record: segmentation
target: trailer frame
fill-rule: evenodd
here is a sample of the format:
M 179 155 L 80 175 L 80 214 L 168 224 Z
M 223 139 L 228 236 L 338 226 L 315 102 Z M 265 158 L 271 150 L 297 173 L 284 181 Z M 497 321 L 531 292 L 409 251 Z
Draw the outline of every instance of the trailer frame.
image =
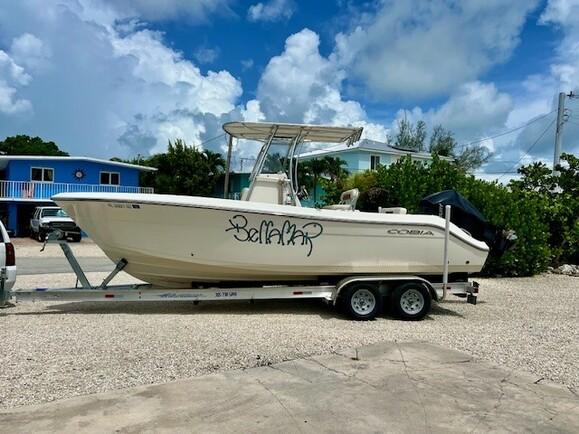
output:
M 156 287 L 150 284 L 109 285 L 116 275 L 128 265 L 127 260 L 123 258 L 116 263 L 114 268 L 97 287 L 92 285 L 67 242 L 57 230 L 48 234 L 41 249 L 43 252 L 47 244 L 57 243 L 60 247 L 77 279 L 75 288 L 46 288 L 5 290 L 5 272 L 0 272 L 0 307 L 12 298 L 16 302 L 20 300 L 83 301 L 192 301 L 196 304 L 201 301 L 230 300 L 304 299 L 322 299 L 335 306 L 349 293 L 348 289 L 355 285 L 367 285 L 367 290 L 375 296 L 377 305 L 375 309 L 365 315 L 359 315 L 354 312 L 350 312 L 355 319 L 373 319 L 380 311 L 385 299 L 392 296 L 401 285 L 413 285 L 416 291 L 421 292 L 428 297 L 428 311 L 432 300 L 442 303 L 449 294 L 466 299 L 467 303 L 476 305 L 479 288 L 478 283 L 469 281 L 448 282 L 448 252 L 447 248 L 448 236 L 448 223 L 445 238 L 444 261 L 444 272 L 440 283 L 432 282 L 423 277 L 412 275 L 391 274 L 346 276 L 336 283 L 304 284 L 282 284 L 278 285 L 266 284 L 247 287 L 230 287 L 215 285 L 210 285 L 188 288 L 174 288 Z M 406 319 L 420 319 L 429 312 L 423 312 L 415 317 L 410 316 Z M 450 219 L 450 207 L 447 205 L 446 214 L 447 224 Z

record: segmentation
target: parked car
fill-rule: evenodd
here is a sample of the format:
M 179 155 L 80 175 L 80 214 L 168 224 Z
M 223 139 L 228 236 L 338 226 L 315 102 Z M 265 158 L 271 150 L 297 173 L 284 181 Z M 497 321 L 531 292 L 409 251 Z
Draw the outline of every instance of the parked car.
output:
M 47 234 L 55 230 L 62 231 L 62 238 L 69 239 L 77 242 L 81 241 L 81 230 L 67 213 L 59 207 L 53 206 L 48 207 L 37 207 L 30 222 L 30 233 L 31 237 L 36 239 L 42 243 L 45 239 Z
M 15 283 L 16 279 L 17 269 L 15 259 L 15 249 L 4 226 L 0 220 L 0 268 L 6 268 L 6 277 L 4 289 L 7 291 L 11 290 Z

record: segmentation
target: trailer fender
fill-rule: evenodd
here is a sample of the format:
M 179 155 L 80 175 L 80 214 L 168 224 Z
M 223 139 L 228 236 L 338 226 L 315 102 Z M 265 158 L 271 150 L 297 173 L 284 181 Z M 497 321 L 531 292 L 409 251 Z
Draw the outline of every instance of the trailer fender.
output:
M 383 282 L 395 282 L 397 281 L 406 283 L 411 282 L 415 282 L 424 285 L 428 290 L 433 300 L 440 301 L 436 291 L 431 283 L 427 280 L 418 276 L 404 275 L 371 275 L 369 276 L 353 276 L 345 278 L 338 282 L 332 294 L 332 301 L 335 306 L 342 290 L 353 283 L 368 282 L 373 282 L 379 284 Z

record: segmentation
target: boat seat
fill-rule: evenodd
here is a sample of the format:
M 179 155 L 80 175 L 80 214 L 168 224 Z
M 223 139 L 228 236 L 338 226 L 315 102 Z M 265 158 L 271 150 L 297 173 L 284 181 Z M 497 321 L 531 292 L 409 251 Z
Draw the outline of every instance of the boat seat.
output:
M 339 204 L 324 206 L 323 209 L 335 210 L 350 211 L 354 211 L 359 195 L 359 190 L 356 188 L 350 190 L 344 191 L 341 195 Z
M 407 209 L 402 207 L 387 207 L 385 208 L 379 207 L 378 211 L 379 213 L 392 214 L 407 214 Z

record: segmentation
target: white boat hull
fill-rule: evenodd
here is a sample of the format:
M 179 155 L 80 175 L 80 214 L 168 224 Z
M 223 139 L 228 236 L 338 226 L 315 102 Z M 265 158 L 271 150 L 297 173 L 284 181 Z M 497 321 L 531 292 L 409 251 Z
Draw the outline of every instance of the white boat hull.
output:
M 329 276 L 342 276 L 360 274 L 386 274 L 441 275 L 443 267 L 444 220 L 436 216 L 412 215 L 396 215 L 324 210 L 209 198 L 136 194 L 88 194 L 72 193 L 56 195 L 53 200 L 66 210 L 112 261 L 127 260 L 126 272 L 146 282 L 166 287 L 190 287 L 199 282 L 313 280 Z M 480 271 L 488 255 L 488 247 L 452 224 L 449 248 L 449 273 L 471 273 Z

